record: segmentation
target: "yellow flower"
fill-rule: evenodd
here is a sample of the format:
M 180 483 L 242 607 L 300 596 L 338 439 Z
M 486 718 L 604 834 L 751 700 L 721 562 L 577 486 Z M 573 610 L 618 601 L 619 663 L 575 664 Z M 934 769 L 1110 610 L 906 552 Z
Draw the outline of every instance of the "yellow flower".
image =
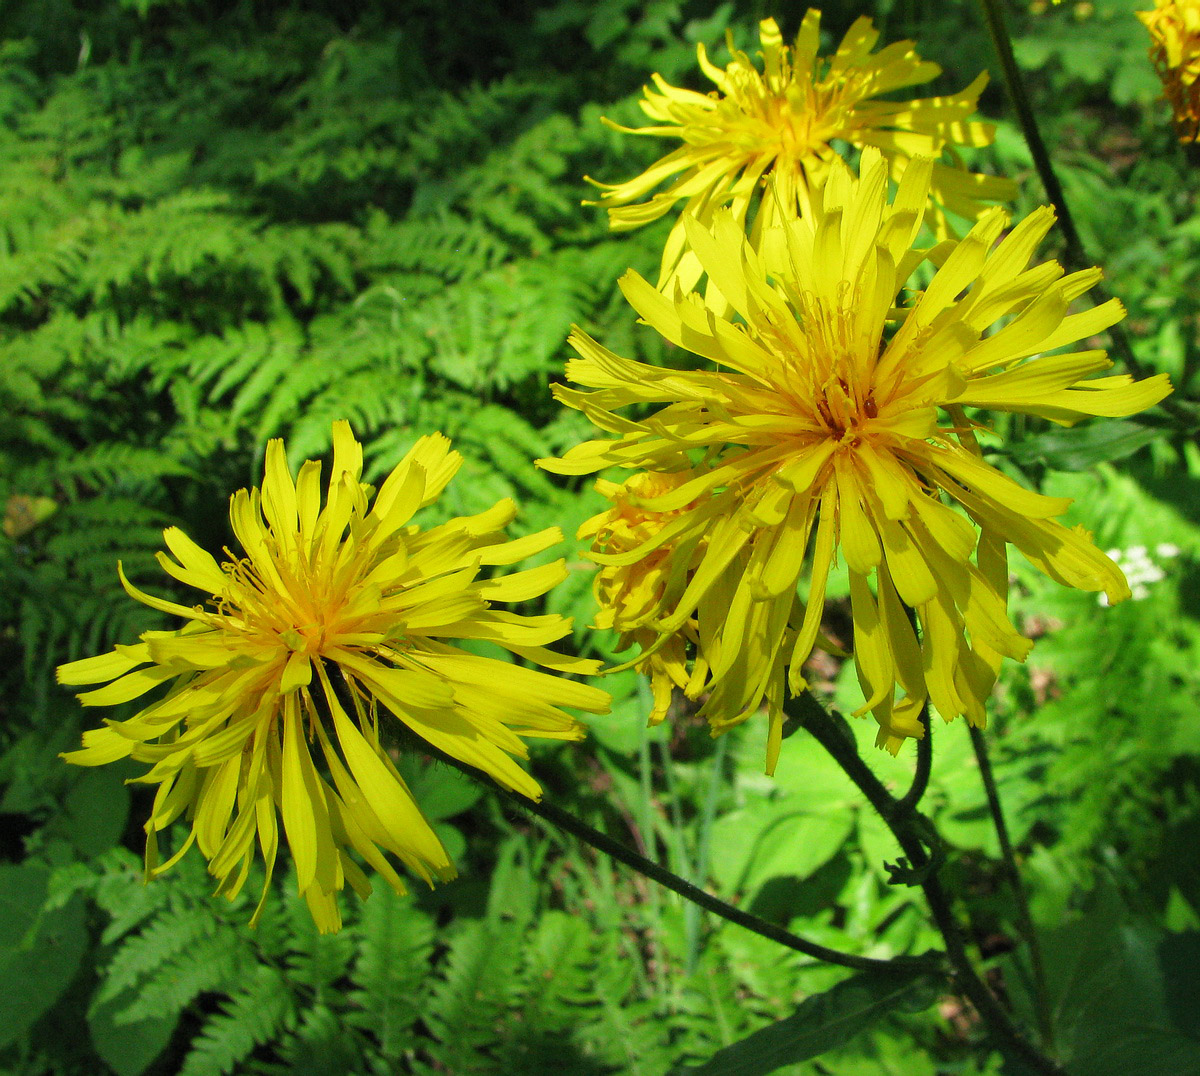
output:
M 1029 491 L 981 458 L 965 408 L 1017 411 L 1069 425 L 1086 415 L 1127 415 L 1154 404 L 1171 390 L 1164 374 L 1136 384 L 1126 375 L 1083 380 L 1111 364 L 1101 350 L 1048 354 L 1101 331 L 1124 315 L 1117 301 L 1070 315 L 1067 308 L 1101 277 L 1098 269 L 1065 275 L 1055 262 L 1025 268 L 1054 219 L 1051 209 L 1038 210 L 1003 237 L 1009 219 L 999 208 L 989 211 L 950 253 L 925 291 L 898 309 L 897 296 L 922 253 L 912 251 L 933 168 L 929 159 L 914 159 L 888 204 L 888 164 L 876 151 L 866 151 L 860 179 L 836 165 L 807 215 L 780 222 L 754 250 L 731 212 L 718 213 L 710 227 L 686 217 L 687 238 L 706 272 L 739 318 L 717 316 L 695 292 L 668 297 L 631 271 L 620 286 L 641 318 L 674 344 L 717 364 L 717 369 L 670 370 L 627 361 L 576 329 L 567 377 L 594 392 L 556 387 L 556 395 L 608 433 L 540 465 L 562 474 L 584 474 L 613 465 L 662 473 L 697 472 L 665 494 L 630 498 L 646 512 L 687 512 L 659 533 L 680 548 L 704 535 L 705 550 L 681 595 L 668 588 L 649 623 L 666 638 L 694 618 L 712 688 L 703 710 L 717 731 L 752 714 L 766 698 L 771 722 L 767 771 L 778 754 L 785 667 L 793 693 L 806 687 L 802 667 L 818 639 L 827 580 L 838 550 L 848 567 L 859 680 L 880 728 L 879 743 L 895 751 L 904 737 L 923 735 L 918 715 L 927 697 L 947 721 L 962 713 L 977 726 L 1002 655 L 1023 660 L 1030 645 L 1007 620 L 1007 542 L 1061 583 L 1125 598 L 1129 590 L 1118 568 L 1081 533 L 1055 521 L 1071 502 Z M 807 605 L 798 602 L 795 590 L 806 560 L 812 561 Z M 652 553 L 653 540 L 626 554 L 625 564 Z M 615 412 L 631 404 L 647 417 L 630 419 Z
M 142 593 L 120 576 L 130 596 L 189 622 L 179 630 L 146 632 L 139 643 L 59 667 L 59 681 L 69 686 L 113 682 L 78 696 L 85 705 L 120 705 L 167 683 L 170 691 L 132 717 L 83 734 L 84 749 L 63 755 L 71 763 L 99 766 L 128 756 L 151 765 L 139 782 L 159 785 L 147 828 L 146 867 L 150 876 L 166 870 L 195 842 L 226 897 L 239 893 L 259 845 L 266 865 L 265 900 L 282 830 L 295 861 L 300 890 L 322 932 L 341 926 L 336 896 L 347 881 L 363 897 L 371 888 L 351 849 L 400 893 L 406 891 L 388 853 L 429 884 L 454 877 L 455 867 L 391 761 L 379 723 L 379 708 L 393 715 L 410 733 L 534 800 L 541 787 L 511 756 L 528 757 L 522 737 L 580 739 L 583 727 L 558 707 L 605 712 L 609 696 L 596 688 L 455 648 L 444 639 L 483 639 L 537 664 L 562 672 L 594 673 L 599 663 L 567 658 L 545 647 L 571 630 L 560 616 L 523 616 L 491 606 L 540 596 L 567 574 L 561 561 L 493 578 L 479 578 L 482 566 L 514 564 L 562 540 L 557 528 L 509 542 L 502 533 L 517 511 L 512 500 L 424 531 L 409 520 L 439 496 L 463 461 L 441 434 L 421 438 L 377 491 L 361 481 L 362 451 L 346 422 L 334 423 L 334 457 L 325 506 L 321 506 L 319 461 L 306 461 L 293 483 L 281 440 L 268 442 L 263 490 L 241 490 L 231 498 L 230 523 L 245 553 L 222 565 L 175 527 L 163 533 L 174 559 L 157 554 L 168 575 L 211 596 L 208 609 L 181 605 Z M 167 862 L 159 863 L 156 836 L 184 813 L 192 825 L 185 843 Z
M 658 724 L 667 716 L 674 686 L 694 695 L 704 684 L 706 667 L 701 659 L 692 673 L 688 670 L 687 643 L 698 643 L 695 621 L 688 619 L 676 633 L 660 638 L 652 624 L 665 604 L 673 604 L 684 592 L 695 566 L 702 561 L 707 547 L 706 535 L 694 532 L 678 545 L 669 538 L 672 527 L 688 526 L 691 504 L 666 513 L 650 512 L 638 506 L 637 499 L 667 495 L 693 476 L 688 472 L 658 475 L 642 472 L 632 475 L 622 486 L 600 478 L 595 486 L 614 506 L 582 523 L 576 536 L 595 540 L 591 558 L 602 565 L 593 587 L 599 608 L 593 627 L 618 631 L 618 651 L 637 645 L 642 653 L 630 665 L 649 674 L 654 702 L 648 724 Z
M 723 70 L 709 62 L 702 44 L 698 48 L 699 66 L 720 91 L 706 95 L 668 85 L 657 73 L 653 77 L 658 93 L 647 87 L 641 108 L 657 124 L 625 132 L 680 139 L 683 144 L 630 182 L 600 185 L 613 229 L 631 229 L 662 217 L 680 199 L 686 199 L 685 213 L 708 225 L 718 207 L 727 205 L 738 224 L 744 224 L 756 204 L 752 240 L 775 223 L 774 203 L 756 196 L 769 176 L 776 182 L 785 204 L 803 203 L 807 191 L 821 184 L 837 156 L 836 140 L 857 148 L 878 147 L 889 160 L 892 178 L 898 179 L 908 160 L 917 155 L 948 159 L 934 165 L 932 188 L 939 237 L 949 235 L 945 209 L 974 220 L 988 201 L 1013 199 L 1016 189 L 1012 181 L 966 171 L 958 161 L 957 148 L 990 145 L 994 134 L 992 125 L 968 120 L 988 79 L 984 73 L 958 94 L 898 102 L 878 99 L 881 94 L 930 81 L 941 73 L 940 66 L 920 59 L 911 42 L 897 42 L 872 55 L 879 34 L 868 17 L 857 18 L 830 60 L 818 60 L 820 11 L 809 9 L 792 48 L 785 45 L 774 19 L 759 24 L 764 71 L 729 43 L 733 61 Z M 686 291 L 700 278 L 700 263 L 687 249 L 682 217 L 675 225 L 664 249 L 659 286 L 671 293 L 676 280 Z M 646 199 L 665 182 L 666 188 Z
M 1135 13 L 1146 26 L 1152 38 L 1150 55 L 1164 87 L 1165 95 L 1171 105 L 1181 142 L 1200 142 L 1200 0 L 1155 0 L 1156 6 L 1153 11 Z

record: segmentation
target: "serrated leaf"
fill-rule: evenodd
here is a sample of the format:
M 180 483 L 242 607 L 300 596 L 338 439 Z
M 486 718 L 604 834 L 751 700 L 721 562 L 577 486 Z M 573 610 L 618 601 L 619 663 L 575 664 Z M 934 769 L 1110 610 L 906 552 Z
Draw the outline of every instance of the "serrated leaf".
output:
M 1132 918 L 1114 889 L 1107 888 L 1091 896 L 1080 919 L 1041 934 L 1056 1039 L 1071 1072 L 1091 1076 L 1127 1076 L 1132 1072 L 1169 1073 L 1173 1076 L 1200 1075 L 1200 1021 L 1194 1001 L 1200 986 L 1200 932 L 1167 934 L 1155 926 Z M 1029 1000 L 1018 990 L 1015 998 L 1028 1009 Z

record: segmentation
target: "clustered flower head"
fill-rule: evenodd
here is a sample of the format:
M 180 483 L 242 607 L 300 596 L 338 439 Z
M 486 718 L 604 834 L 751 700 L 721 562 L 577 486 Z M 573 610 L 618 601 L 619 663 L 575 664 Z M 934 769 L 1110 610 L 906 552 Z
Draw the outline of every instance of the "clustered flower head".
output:
M 546 647 L 570 631 L 570 621 L 556 615 L 524 616 L 494 606 L 541 596 L 567 574 L 562 560 L 490 578 L 483 569 L 523 561 L 562 540 L 557 527 L 511 541 L 502 532 L 516 514 L 512 501 L 422 531 L 411 518 L 438 498 L 463 461 L 440 433 L 421 438 L 375 493 L 362 479 L 362 451 L 346 422 L 337 422 L 327 499 L 321 506 L 321 462 L 306 461 L 293 482 L 281 440 L 269 441 L 262 490 L 241 490 L 231 498 L 230 521 L 244 552 L 221 565 L 176 527 L 163 532 L 171 556 L 157 555 L 168 575 L 211 596 L 206 606 L 189 607 L 143 593 L 120 574 L 130 596 L 188 622 L 179 630 L 146 632 L 138 643 L 59 667 L 59 681 L 67 685 L 107 684 L 79 696 L 88 707 L 129 703 L 164 684 L 170 689 L 131 718 L 85 732 L 83 749 L 65 755 L 68 761 L 94 767 L 128 757 L 151 766 L 137 781 L 158 786 L 147 829 L 146 872 L 157 876 L 197 844 L 224 896 L 238 894 L 260 849 L 266 865 L 265 901 L 282 834 L 292 851 L 301 892 L 322 932 L 341 926 L 336 896 L 347 882 L 363 897 L 372 887 L 351 851 L 401 893 L 406 889 L 389 856 L 427 883 L 454 877 L 455 867 L 393 763 L 387 721 L 529 798 L 540 799 L 540 786 L 512 757 L 528 757 L 523 738 L 580 739 L 584 728 L 560 707 L 599 713 L 608 710 L 609 695 L 595 687 L 459 649 L 450 639 L 484 640 L 559 673 L 595 673 L 599 663 L 564 656 Z M 168 860 L 160 863 L 157 836 L 182 816 L 191 824 L 186 840 Z
M 835 143 L 884 152 L 892 179 L 897 179 L 913 156 L 928 156 L 935 161 L 930 182 L 934 223 L 941 238 L 950 234 L 946 211 L 974 220 L 990 202 L 1012 199 L 1017 189 L 1011 181 L 965 170 L 958 155 L 959 148 L 987 146 L 995 134 L 991 125 L 970 119 L 988 77 L 983 73 L 958 94 L 901 101 L 880 99 L 886 94 L 931 81 L 941 73 L 939 65 L 921 59 L 911 42 L 901 41 L 872 53 L 880 35 L 868 17 L 857 18 L 831 57 L 819 58 L 820 11 L 808 10 L 792 47 L 787 46 L 773 18 L 760 23 L 762 69 L 728 39 L 732 60 L 723 70 L 711 63 L 702 44 L 697 47 L 700 67 L 718 90 L 707 95 L 672 86 L 655 73 L 656 92 L 647 86 L 641 108 L 656 124 L 627 132 L 677 139 L 683 144 L 629 182 L 599 185 L 614 229 L 631 229 L 657 219 L 685 199 L 684 213 L 673 229 L 664 250 L 659 285 L 669 291 L 676 281 L 687 290 L 703 272 L 683 233 L 685 216 L 709 225 L 719 207 L 726 207 L 740 226 L 753 216 L 752 243 L 775 222 L 776 201 L 759 197 L 768 179 L 774 180 L 783 205 L 792 206 L 822 182 L 839 155 Z
M 727 315 L 714 312 L 695 289 L 664 294 L 631 271 L 620 286 L 639 316 L 667 340 L 697 357 L 696 369 L 663 369 L 622 358 L 577 329 L 566 376 L 589 391 L 557 386 L 554 393 L 608 434 L 539 464 L 561 474 L 585 474 L 613 466 L 652 473 L 657 489 L 626 482 L 622 509 L 661 515 L 659 526 L 642 521 L 635 550 L 624 537 L 612 548 L 598 529 L 600 563 L 623 564 L 670 550 L 670 579 L 618 626 L 657 634 L 651 652 L 682 630 L 699 641 L 704 671 L 686 684 L 717 731 L 746 718 L 766 702 L 770 718 L 768 772 L 779 751 L 784 693 L 806 688 L 803 665 L 818 642 L 827 580 L 839 555 L 849 572 L 856 670 L 884 747 L 923 734 L 918 715 L 928 699 L 947 721 L 961 714 L 979 726 L 1002 656 L 1023 659 L 1030 646 L 1006 617 L 1008 544 L 1056 580 L 1118 600 L 1129 595 L 1123 575 L 1086 534 L 1056 521 L 1071 502 L 1026 489 L 983 458 L 975 435 L 985 430 L 982 411 L 1015 411 L 1069 426 L 1087 415 L 1126 416 L 1156 403 L 1171 391 L 1165 374 L 1135 384 L 1127 375 L 1090 378 L 1112 364 L 1101 350 L 1054 352 L 1098 333 L 1124 316 L 1117 300 L 1070 314 L 1071 304 L 1100 279 L 1099 269 L 1067 274 L 1055 263 L 1029 264 L 1054 219 L 1049 208 L 1036 211 L 1011 230 L 1005 212 L 992 208 L 948 254 L 923 292 L 902 293 L 926 252 L 915 245 L 928 202 L 934 162 L 914 158 L 889 198 L 889 162 L 870 147 L 862 155 L 861 176 L 835 161 L 800 213 L 789 187 L 776 183 L 768 193 L 779 209 L 755 249 L 732 211 L 717 211 L 709 224 L 685 213 L 683 227 L 700 266 L 731 307 Z M 796 595 L 807 564 L 808 598 Z
M 1200 0 L 1155 0 L 1154 11 L 1136 13 L 1139 19 L 1145 24 L 1152 38 L 1150 54 L 1163 85 L 1165 94 L 1172 108 L 1180 141 L 1186 143 L 1200 142 Z

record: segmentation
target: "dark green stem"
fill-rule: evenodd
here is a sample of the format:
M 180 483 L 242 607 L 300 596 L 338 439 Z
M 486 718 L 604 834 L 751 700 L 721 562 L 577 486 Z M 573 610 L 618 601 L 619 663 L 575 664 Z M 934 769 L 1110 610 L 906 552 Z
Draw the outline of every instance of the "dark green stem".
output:
M 499 786 L 475 768 L 443 752 L 396 722 L 405 745 L 456 769 L 515 806 L 553 825 L 712 913 L 813 959 L 861 971 L 902 973 L 915 968 L 935 970 L 943 966 L 940 953 L 931 953 L 918 957 L 904 957 L 882 960 L 841 952 L 802 938 L 768 921 L 730 905 L 550 803 L 533 801 L 518 793 Z M 356 712 L 350 687 L 337 677 L 330 677 L 333 688 L 344 709 L 351 714 Z
M 724 762 L 730 738 L 722 736 L 717 739 L 711 766 L 709 783 L 700 818 L 696 866 L 693 876 L 694 882 L 701 885 L 708 874 L 712 841 L 712 828 L 716 818 L 720 791 L 725 782 Z M 700 950 L 700 915 L 697 906 L 690 906 L 685 917 L 685 934 L 687 945 L 685 968 L 687 975 L 693 973 L 698 965 Z
M 573 815 L 550 803 L 531 801 L 516 793 L 492 787 L 511 803 L 566 832 L 710 912 L 794 950 L 818 960 L 860 970 L 896 969 L 894 962 L 863 957 L 837 951 L 799 937 L 767 921 L 729 905 L 578 819 Z M 461 766 L 446 755 L 441 759 L 467 773 L 469 767 Z
M 928 787 L 932 763 L 932 723 L 930 719 L 928 701 L 922 709 L 919 719 L 924 727 L 924 734 L 916 743 L 916 765 L 912 781 L 908 790 L 898 803 L 899 810 L 910 811 L 916 808 Z
M 880 960 L 842 952 L 804 939 L 768 921 L 730 905 L 587 824 L 568 812 L 548 802 L 532 801 L 517 793 L 501 788 L 481 777 L 479 772 L 426 744 L 420 749 L 487 785 L 511 804 L 568 833 L 606 855 L 622 863 L 713 914 L 814 959 L 858 970 L 900 971 L 915 964 L 930 968 L 938 966 L 938 954 L 930 954 L 923 957 Z
M 1001 69 L 1010 100 L 1016 112 L 1035 165 L 1049 199 L 1055 209 L 1066 244 L 1066 260 L 1076 270 L 1090 268 L 1094 263 L 1089 260 L 1059 179 L 1052 163 L 1014 55 L 1011 40 L 1000 0 L 980 0 L 982 10 Z M 1115 349 L 1131 375 L 1139 379 L 1147 377 L 1154 373 L 1137 360 L 1123 325 L 1117 323 L 1108 329 Z M 1101 284 L 1094 289 L 1102 301 L 1110 297 Z
M 1050 1048 L 1054 1042 L 1042 952 L 1030 912 L 1027 894 L 1016 861 L 1014 850 L 1004 815 L 983 733 L 976 727 L 970 726 L 969 732 L 986 794 L 990 813 L 999 842 L 1008 883 L 1014 896 L 1019 927 L 1028 945 L 1033 975 L 1035 1007 L 1043 1046 Z
M 1068 259 L 1077 268 L 1085 268 L 1089 265 L 1083 244 L 1067 202 L 1059 179 L 1051 161 L 1013 51 L 1011 40 L 1000 0 L 979 0 L 995 51 L 999 61 L 1010 100 L 1016 112 L 1035 165 L 1049 199 L 1055 210 L 1066 242 Z
M 901 801 L 892 796 L 859 755 L 855 739 L 840 715 L 828 713 L 807 693 L 791 697 L 785 707 L 834 758 L 887 823 L 914 868 L 913 874 L 925 895 L 934 923 L 945 941 L 953 981 L 974 1006 L 1000 1046 L 1043 1076 L 1067 1076 L 1066 1072 L 1023 1037 L 1007 1013 L 977 973 L 968 956 L 961 930 L 937 875 L 936 836 L 929 821 L 914 810 L 900 808 Z

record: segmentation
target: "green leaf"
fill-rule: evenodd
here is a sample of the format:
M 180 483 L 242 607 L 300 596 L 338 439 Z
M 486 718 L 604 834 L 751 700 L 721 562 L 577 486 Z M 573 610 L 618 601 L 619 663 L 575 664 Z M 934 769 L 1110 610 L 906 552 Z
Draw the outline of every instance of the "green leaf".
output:
M 130 794 L 122 779 L 123 775 L 109 768 L 84 770 L 66 794 L 63 814 L 56 822 L 82 855 L 89 858 L 100 855 L 115 845 L 123 833 L 130 807 Z
M 436 835 L 442 843 L 451 862 L 461 862 L 467 851 L 466 840 L 462 830 L 450 823 L 442 821 L 431 821 L 431 825 Z
M 916 1006 L 923 1009 L 930 1004 L 939 981 L 923 973 L 899 972 L 867 972 L 849 978 L 826 992 L 807 998 L 792 1015 L 756 1032 L 720 1051 L 700 1066 L 675 1069 L 676 1076 L 764 1076 L 783 1066 L 811 1059 L 848 1042 L 884 1014 L 902 1006 L 909 1012 Z
M 174 1011 L 132 1022 L 120 1022 L 117 1017 L 135 1001 L 133 990 L 128 990 L 92 1005 L 87 1018 L 92 1044 L 100 1058 L 119 1076 L 139 1076 L 165 1048 L 178 1022 L 179 1013 Z
M 605 748 L 617 755 L 628 757 L 635 756 L 644 737 L 652 741 L 661 741 L 669 735 L 669 725 L 665 723 L 647 729 L 650 708 L 647 695 L 638 690 L 644 678 L 632 669 L 601 680 L 600 685 L 612 694 L 613 704 L 609 714 L 587 715 L 586 720 L 589 736 Z
M 803 798 L 797 794 L 769 802 L 757 801 L 727 814 L 713 825 L 714 845 L 729 850 L 714 862 L 713 871 L 724 892 L 740 889 L 752 895 L 769 879 L 777 877 L 806 878 L 830 860 L 844 844 L 854 826 L 854 813 L 849 810 L 810 812 L 802 808 Z
M 1169 1073 L 1173 1076 L 1200 1076 L 1200 1020 L 1194 1000 L 1200 988 L 1200 931 L 1168 934 L 1153 925 L 1132 918 L 1114 889 L 1103 889 L 1090 898 L 1080 919 L 1042 934 L 1043 947 L 1055 1033 L 1069 1070 L 1082 1076 L 1127 1076 L 1132 1072 Z M 1019 988 L 1013 997 L 1027 1009 L 1029 1000 Z
M 8 953 L 17 950 L 29 941 L 28 934 L 34 923 L 35 917 L 45 900 L 50 872 L 46 869 L 29 864 L 19 865 L 0 865 L 0 952 Z
M 77 895 L 61 907 L 47 912 L 44 907 L 50 872 L 40 864 L 0 865 L 0 1037 L 0 1047 L 17 1040 L 28 1027 L 54 1005 L 73 979 L 79 967 L 87 942 L 84 901 Z
M 483 794 L 482 785 L 456 770 L 439 762 L 420 767 L 414 766 L 402 771 L 414 798 L 427 818 L 440 821 L 451 818 L 465 811 L 475 804 Z
M 1054 469 L 1069 471 L 1084 470 L 1094 465 L 1124 458 L 1165 434 L 1165 429 L 1128 420 L 1097 423 L 1078 429 L 1054 429 L 1009 446 L 1005 451 L 1020 464 L 1042 463 Z
M 1070 1070 L 1089 1076 L 1125 1076 L 1132 1072 L 1158 1072 L 1181 1076 L 1200 1076 L 1200 1025 L 1197 1021 L 1195 999 L 1200 982 L 1197 970 L 1200 953 L 1200 933 L 1164 936 L 1146 924 L 1127 924 L 1113 933 L 1108 957 L 1080 987 L 1081 1010 L 1071 1038 Z

